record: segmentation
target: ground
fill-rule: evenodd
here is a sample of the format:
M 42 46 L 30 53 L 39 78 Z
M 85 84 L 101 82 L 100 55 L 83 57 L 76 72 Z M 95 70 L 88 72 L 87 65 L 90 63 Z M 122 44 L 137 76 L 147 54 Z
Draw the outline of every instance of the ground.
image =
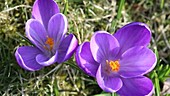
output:
M 53 64 L 52 66 L 46 67 L 39 71 L 33 72 L 26 71 L 19 67 L 15 59 L 14 54 L 17 47 L 22 46 L 31 45 L 28 40 L 25 36 L 25 24 L 28 19 L 31 18 L 31 11 L 34 0 L 1 0 L 0 3 L 0 95 L 5 96 L 18 96 L 22 95 L 31 96 L 51 96 L 55 95 L 68 96 L 87 96 L 99 94 L 102 96 L 106 95 L 100 88 L 97 84 L 94 78 L 88 76 L 81 71 L 77 66 L 75 62 L 74 56 L 68 61 L 62 64 Z M 80 44 L 85 41 L 89 41 L 93 33 L 98 30 L 105 30 L 111 33 L 113 33 L 118 29 L 127 23 L 137 21 L 146 23 L 152 31 L 152 38 L 151 42 L 149 46 L 157 55 L 158 61 L 157 65 L 153 71 L 146 75 L 151 78 L 155 86 L 155 96 L 160 96 L 164 95 L 169 96 L 167 91 L 170 86 L 165 86 L 165 81 L 169 83 L 166 79 L 170 77 L 170 39 L 170 0 L 127 0 L 123 3 L 124 0 L 67 0 L 56 0 L 56 1 L 60 8 L 61 12 L 65 14 L 69 22 L 68 33 L 74 33 L 78 40 Z M 109 96 L 116 94 L 107 94 Z M 65 6 L 68 4 L 67 9 Z M 162 88 L 164 87 L 168 89 Z

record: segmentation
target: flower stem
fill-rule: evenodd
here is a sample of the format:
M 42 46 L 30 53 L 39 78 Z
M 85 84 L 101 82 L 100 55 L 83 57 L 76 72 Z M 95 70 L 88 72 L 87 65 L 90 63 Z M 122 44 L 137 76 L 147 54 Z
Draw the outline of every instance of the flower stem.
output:
M 117 94 L 115 93 L 111 93 L 111 96 L 117 96 Z
M 68 0 L 64 0 L 65 4 L 63 12 L 64 15 L 67 15 L 68 5 Z

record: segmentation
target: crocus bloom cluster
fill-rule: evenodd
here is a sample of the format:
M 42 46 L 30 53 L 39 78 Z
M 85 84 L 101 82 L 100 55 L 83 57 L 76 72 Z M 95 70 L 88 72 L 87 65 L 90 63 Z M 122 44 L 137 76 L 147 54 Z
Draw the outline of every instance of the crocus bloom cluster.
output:
M 95 33 L 92 37 L 90 42 L 85 42 L 79 46 L 76 52 L 76 60 L 79 67 L 86 73 L 91 76 L 95 77 L 99 86 L 105 91 L 108 92 L 116 92 L 121 96 L 143 96 L 147 95 L 148 96 L 152 94 L 154 88 L 153 85 L 152 81 L 148 78 L 144 76 L 146 74 L 152 70 L 155 67 L 156 63 L 156 57 L 152 50 L 148 49 L 147 46 L 149 44 L 151 37 L 151 32 L 149 28 L 143 23 L 138 22 L 134 22 L 127 25 L 119 29 L 116 33 L 112 35 L 107 32 L 103 31 L 99 31 Z
M 77 40 L 73 34 L 66 36 L 67 28 L 67 20 L 65 16 L 61 13 L 60 13 L 58 5 L 52 0 L 36 0 L 33 6 L 32 14 L 32 18 L 27 21 L 26 26 L 26 35 L 28 38 L 35 46 L 26 46 L 20 47 L 16 50 L 15 54 L 17 61 L 22 68 L 32 71 L 39 70 L 45 66 L 48 66 L 57 62 L 57 63 L 61 63 L 69 59 L 72 55 L 78 44 Z

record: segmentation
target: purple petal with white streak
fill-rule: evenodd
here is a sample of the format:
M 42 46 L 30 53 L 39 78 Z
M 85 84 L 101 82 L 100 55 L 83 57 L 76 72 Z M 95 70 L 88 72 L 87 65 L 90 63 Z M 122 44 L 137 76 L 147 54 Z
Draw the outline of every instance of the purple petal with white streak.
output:
M 120 96 L 152 96 L 154 88 L 152 81 L 146 77 L 142 76 L 141 77 L 131 78 L 122 78 L 123 85 L 121 89 L 117 92 Z
M 90 43 L 90 48 L 95 61 L 99 62 L 97 63 L 105 62 L 105 60 L 115 60 L 116 58 L 116 56 L 119 51 L 119 44 L 116 38 L 105 31 L 99 31 L 95 33 L 92 37 Z
M 20 66 L 25 69 L 31 71 L 36 71 L 41 69 L 45 66 L 40 65 L 36 60 L 36 56 L 39 54 L 43 54 L 42 53 L 38 48 L 34 47 L 24 46 L 25 47 L 20 47 L 16 50 L 15 55 L 17 61 Z
M 138 47 L 133 47 L 123 53 L 119 63 L 120 63 L 120 68 L 119 73 L 122 77 L 127 78 L 129 78 L 143 75 L 151 71 L 156 65 L 156 61 L 157 63 L 156 57 L 152 50 L 148 49 L 147 47 L 141 46 L 136 46 Z
M 34 19 L 31 19 L 27 21 L 26 26 L 26 35 L 32 43 L 34 43 L 41 51 L 45 52 L 46 51 L 43 46 L 45 45 L 47 33 L 45 29 L 40 22 Z
M 115 92 L 119 90 L 122 86 L 122 79 L 121 81 L 120 77 L 116 76 L 115 77 L 109 76 L 103 72 L 103 68 L 100 66 L 102 65 L 100 65 L 97 72 L 96 77 L 98 85 L 105 91 L 108 92 Z
M 120 45 L 120 49 L 119 56 L 121 56 L 121 54 L 122 54 L 127 50 L 132 47 L 137 46 L 147 46 L 149 44 L 151 37 L 151 31 L 146 24 L 138 22 L 134 22 L 129 24 L 128 24 L 118 30 L 114 35 L 115 37 L 118 41 Z
M 57 62 L 60 63 L 61 63 L 71 58 L 71 57 L 75 51 L 78 45 L 78 42 L 76 38 L 73 34 L 68 35 L 66 38 L 64 38 L 60 45 L 58 50 L 56 51 L 58 51 L 58 55 Z
M 55 2 L 54 0 L 44 0 L 46 1 L 42 0 L 36 0 L 33 6 L 32 15 L 33 18 L 38 20 L 38 21 L 42 23 L 45 28 L 48 29 L 47 26 L 48 28 L 48 23 L 51 17 L 55 14 L 59 13 L 60 11 L 58 6 Z
M 54 38 L 54 43 L 55 41 L 54 45 L 54 49 L 57 49 L 59 46 L 61 42 L 64 38 L 67 31 L 67 20 L 65 16 L 66 15 L 61 14 L 63 13 L 57 13 L 59 14 L 55 14 L 50 20 L 48 26 L 48 36 Z
M 93 57 L 90 49 L 90 43 L 89 42 L 85 42 L 81 44 L 76 51 L 76 56 L 75 54 L 76 61 L 79 67 L 86 73 L 91 76 L 96 77 L 96 75 L 99 65 L 100 64 L 96 62 Z

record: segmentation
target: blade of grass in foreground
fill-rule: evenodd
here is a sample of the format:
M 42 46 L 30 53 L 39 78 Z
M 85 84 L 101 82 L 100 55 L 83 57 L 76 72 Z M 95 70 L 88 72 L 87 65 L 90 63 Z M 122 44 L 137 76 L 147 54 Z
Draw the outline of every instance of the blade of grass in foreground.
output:
M 63 12 L 64 15 L 67 15 L 68 5 L 68 0 L 64 0 L 65 4 Z
M 111 26 L 111 32 L 114 32 L 115 31 L 115 27 L 117 23 L 117 21 L 121 18 L 121 14 L 125 1 L 126 0 L 121 0 L 119 5 L 118 8 L 117 16 L 115 20 L 113 19 Z
M 157 74 L 156 71 L 154 71 L 155 77 L 154 81 L 155 79 L 155 90 L 156 96 L 160 96 L 160 88 L 159 79 Z
M 56 84 L 57 84 L 56 80 L 57 81 L 56 79 L 54 82 L 54 88 L 55 96 L 59 96 L 60 94 L 58 88 Z
M 162 10 L 164 6 L 164 0 L 161 0 L 160 7 Z

